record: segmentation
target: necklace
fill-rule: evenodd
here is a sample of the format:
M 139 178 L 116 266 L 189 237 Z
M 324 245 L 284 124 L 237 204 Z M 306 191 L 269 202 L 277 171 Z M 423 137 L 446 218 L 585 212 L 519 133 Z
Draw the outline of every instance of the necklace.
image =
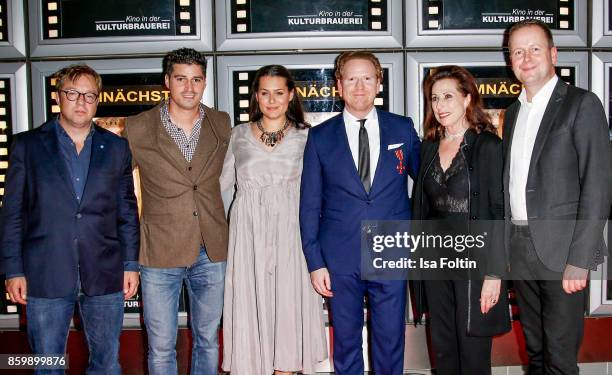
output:
M 451 133 L 445 130 L 444 138 L 452 141 L 460 138 L 463 136 L 467 129 L 468 128 L 463 128 L 463 129 L 459 131 L 456 133 Z
M 289 126 L 289 122 L 290 121 L 286 120 L 284 126 L 280 129 L 276 131 L 270 132 L 266 131 L 263 127 L 261 120 L 255 122 L 257 127 L 262 133 L 260 139 L 266 146 L 273 147 L 283 139 L 285 132 Z

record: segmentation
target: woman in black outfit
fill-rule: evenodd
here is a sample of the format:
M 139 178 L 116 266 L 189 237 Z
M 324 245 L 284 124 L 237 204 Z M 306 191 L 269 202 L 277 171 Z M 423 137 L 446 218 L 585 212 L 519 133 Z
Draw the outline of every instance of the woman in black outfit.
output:
M 474 77 L 466 70 L 458 66 L 442 66 L 432 70 L 424 85 L 426 112 L 424 124 L 424 138 L 421 150 L 421 165 L 413 199 L 413 218 L 419 220 L 435 220 L 436 228 L 447 234 L 482 234 L 484 230 L 489 231 L 487 240 L 502 240 L 503 227 L 491 224 L 493 219 L 503 223 L 502 158 L 502 145 L 488 116 L 484 111 Z M 492 336 L 510 331 L 509 313 L 506 290 L 502 280 L 506 270 L 506 256 L 502 246 L 494 246 L 488 241 L 484 248 L 459 252 L 457 248 L 446 251 L 445 256 L 453 254 L 458 258 L 468 257 L 477 261 L 479 270 L 458 270 L 445 274 L 436 274 L 428 280 L 415 283 L 417 297 L 424 290 L 429 311 L 432 343 L 437 373 L 457 375 L 491 374 L 491 352 Z M 441 250 L 436 256 L 442 256 Z

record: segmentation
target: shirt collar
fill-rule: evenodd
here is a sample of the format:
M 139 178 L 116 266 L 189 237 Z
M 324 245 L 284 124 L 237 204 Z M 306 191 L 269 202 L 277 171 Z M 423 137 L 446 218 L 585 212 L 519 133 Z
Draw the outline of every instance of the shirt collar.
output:
M 358 124 L 358 120 L 363 119 L 363 118 L 358 118 L 353 115 L 345 109 L 343 111 L 343 117 L 345 124 Z M 377 121 L 377 111 L 375 107 L 364 117 L 367 120 L 365 124 L 368 124 L 368 122 Z
M 530 106 L 533 104 L 538 104 L 547 103 L 551 96 L 557 83 L 558 79 L 557 75 L 555 75 L 535 94 L 530 104 L 527 100 L 526 92 L 525 88 L 523 88 L 518 98 L 521 104 L 521 105 L 525 105 Z
M 56 118 L 54 122 L 55 124 L 55 128 L 56 134 L 60 140 L 65 139 L 72 140 L 70 137 L 61 125 L 59 121 L 59 118 Z M 92 137 L 95 131 L 95 126 L 94 128 L 93 122 L 90 126 L 90 130 L 86 138 L 86 140 Z
M 174 125 L 171 120 L 170 118 L 169 109 L 169 100 L 165 99 L 167 100 L 163 100 L 162 105 L 160 109 L 160 113 L 162 122 L 166 127 L 170 124 Z M 199 103 L 199 117 L 198 122 L 202 121 L 203 120 L 205 116 L 205 111 L 203 103 Z

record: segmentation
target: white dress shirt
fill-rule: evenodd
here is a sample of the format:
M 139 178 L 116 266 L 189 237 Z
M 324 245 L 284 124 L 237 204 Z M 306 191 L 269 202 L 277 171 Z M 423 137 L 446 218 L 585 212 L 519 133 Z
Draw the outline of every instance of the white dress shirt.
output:
M 526 93 L 524 87 L 518 99 L 521 104 L 515 125 L 510 152 L 509 192 L 512 220 L 519 221 L 524 221 L 528 219 L 526 203 L 526 187 L 532 153 L 537 134 L 546 108 L 551 97 L 558 80 L 556 75 L 541 88 L 533 98 L 531 102 L 527 101 Z
M 365 117 L 366 121 L 364 126 L 366 129 L 368 134 L 370 157 L 370 185 L 373 182 L 380 151 L 380 133 L 377 112 L 374 107 Z M 360 118 L 355 117 L 345 109 L 343 112 L 343 117 L 350 149 L 355 165 L 358 171 L 359 149 L 359 134 L 360 124 L 358 121 Z

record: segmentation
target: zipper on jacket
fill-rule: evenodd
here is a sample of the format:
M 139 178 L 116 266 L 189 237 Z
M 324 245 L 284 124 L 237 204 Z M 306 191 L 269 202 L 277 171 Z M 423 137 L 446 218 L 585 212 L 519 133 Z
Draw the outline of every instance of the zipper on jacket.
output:
M 464 148 L 469 146 L 465 143 L 465 137 L 463 143 L 460 145 L 459 150 L 466 166 L 466 170 L 468 177 L 468 205 L 467 230 L 469 234 L 470 228 L 470 224 L 471 216 L 470 218 L 471 210 L 471 178 L 469 169 L 470 165 L 464 153 Z M 472 286 L 472 281 L 470 275 L 469 276 L 470 271 L 468 269 L 468 281 L 467 279 L 468 287 L 467 295 L 468 299 L 467 304 L 468 309 L 467 314 L 467 325 L 466 329 L 468 334 L 470 333 L 471 329 L 471 312 L 472 306 L 471 302 Z M 468 253 L 468 259 L 470 256 L 470 251 L 471 250 L 467 249 Z

